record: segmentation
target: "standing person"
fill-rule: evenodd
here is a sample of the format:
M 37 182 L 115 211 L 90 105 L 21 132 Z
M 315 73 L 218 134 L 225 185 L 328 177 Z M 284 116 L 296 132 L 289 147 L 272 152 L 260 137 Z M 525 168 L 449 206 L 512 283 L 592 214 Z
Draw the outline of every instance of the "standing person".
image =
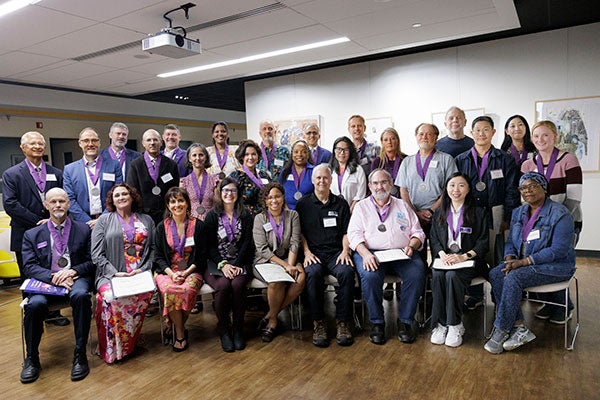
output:
M 475 139 L 475 145 L 469 150 L 459 155 L 455 160 L 459 171 L 468 176 L 471 186 L 475 188 L 473 194 L 476 204 L 487 209 L 490 220 L 490 253 L 488 259 L 488 264 L 495 265 L 501 260 L 504 246 L 504 234 L 508 230 L 510 217 L 514 208 L 519 205 L 520 197 L 517 188 L 517 173 L 514 158 L 505 152 L 494 147 L 491 142 L 495 132 L 493 120 L 486 115 L 475 118 L 472 124 L 472 134 Z M 472 310 L 482 304 L 483 288 L 481 284 L 479 287 L 470 288 L 468 292 L 469 296 L 465 302 L 465 308 Z
M 118 122 L 114 122 L 111 126 L 109 131 L 110 145 L 99 153 L 103 159 L 111 159 L 119 161 L 121 168 L 123 181 L 125 181 L 127 176 L 131 162 L 142 155 L 142 154 L 134 150 L 129 149 L 125 147 L 128 140 L 128 127 L 124 123 Z
M 127 184 L 133 187 L 138 191 L 142 198 L 143 206 L 142 212 L 151 216 L 156 225 L 161 221 L 165 207 L 164 198 L 166 191 L 172 187 L 179 186 L 179 173 L 177 165 L 174 161 L 160 154 L 161 140 L 160 134 L 155 129 L 150 129 L 144 132 L 142 140 L 145 151 L 143 157 L 140 157 L 132 162 L 130 171 L 126 180 Z
M 367 141 L 365 135 L 366 126 L 364 117 L 360 115 L 352 115 L 348 120 L 348 131 L 356 149 L 359 162 L 365 173 L 365 176 L 368 176 L 371 170 L 371 162 L 376 158 L 380 151 L 379 147 Z
M 215 206 L 208 214 L 205 220 L 208 265 L 203 275 L 205 282 L 215 290 L 215 311 L 218 319 L 217 330 L 223 351 L 228 352 L 245 349 L 246 341 L 243 329 L 246 304 L 246 286 L 252 277 L 250 269 L 254 255 L 254 247 L 252 234 L 253 224 L 252 216 L 244 209 L 242 200 L 235 180 L 229 176 L 220 181 Z M 229 316 L 232 312 L 233 321 Z
M 367 186 L 366 177 L 363 169 L 359 167 L 357 154 L 353 142 L 347 137 L 343 136 L 335 140 L 333 146 L 334 157 L 330 161 L 329 166 L 332 171 L 332 177 L 333 183 L 331 187 L 331 192 L 342 197 L 349 203 L 351 213 L 357 202 L 363 199 L 366 195 Z
M 176 162 L 178 167 L 180 178 L 187 176 L 189 172 L 186 166 L 186 151 L 180 148 L 179 145 L 182 137 L 181 132 L 178 126 L 174 124 L 166 124 L 163 130 L 163 139 L 165 147 L 161 154 L 162 154 Z
M 305 195 L 312 192 L 314 188 L 312 180 L 313 166 L 309 161 L 310 154 L 308 144 L 303 140 L 298 140 L 291 146 L 291 158 L 286 164 L 280 176 L 280 182 L 284 187 L 286 194 L 286 204 L 291 209 L 295 209 L 296 205 L 301 198 Z
M 208 171 L 211 175 L 216 175 L 220 181 L 240 167 L 238 162 L 235 157 L 237 146 L 233 145 L 229 145 L 228 125 L 224 121 L 220 121 L 213 124 L 212 130 L 213 144 L 214 145 L 207 148 L 210 158 L 211 166 Z
M 276 130 L 272 122 L 268 120 L 264 120 L 260 122 L 259 129 L 259 134 L 261 138 L 260 148 L 261 150 L 261 156 L 258 165 L 258 169 L 268 171 L 270 175 L 270 181 L 277 182 L 285 164 L 290 159 L 290 151 L 284 145 L 277 146 L 275 142 L 276 136 Z
M 351 253 L 346 235 L 350 214 L 350 210 L 347 202 L 331 193 L 332 174 L 327 164 L 319 164 L 314 170 L 312 177 L 314 192 L 303 197 L 298 203 L 296 208 L 300 218 L 304 256 L 304 267 L 306 274 L 306 291 L 308 296 L 311 315 L 313 322 L 313 344 L 318 347 L 328 347 L 329 341 L 325 320 L 324 305 L 324 276 L 332 275 L 339 281 L 336 289 L 337 299 L 335 316 L 336 320 L 336 343 L 341 346 L 349 346 L 355 343 L 349 325 L 352 318 L 353 294 L 355 280 Z
M 448 131 L 448 135 L 437 141 L 436 146 L 436 150 L 449 154 L 455 158 L 460 154 L 472 148 L 474 144 L 474 140 L 464 134 L 464 129 L 467 123 L 466 115 L 463 110 L 455 106 L 451 106 L 448 110 L 445 117 L 445 126 Z
M 581 168 L 577 157 L 573 154 L 562 151 L 555 147 L 558 137 L 556 125 L 550 121 L 546 120 L 537 122 L 532 128 L 532 139 L 538 153 L 535 157 L 524 162 L 521 168 L 522 173 L 535 171 L 544 175 L 548 183 L 547 193 L 552 200 L 564 205 L 570 212 L 574 221 L 575 244 L 577 243 L 582 229 L 582 214 L 581 207 L 583 178 Z M 554 324 L 564 324 L 570 319 L 571 313 L 569 313 L 565 321 L 565 316 L 560 307 L 552 305 L 545 305 L 534 315 L 541 319 L 547 319 Z M 558 304 L 564 304 L 564 291 L 541 296 Z M 573 310 L 573 304 L 569 299 L 569 309 Z
M 398 310 L 397 321 L 398 337 L 401 342 L 412 343 L 416 338 L 414 320 L 419 298 L 423 292 L 425 281 L 425 266 L 417 251 L 421 248 L 425 235 L 419 224 L 417 216 L 402 200 L 391 196 L 392 181 L 389 172 L 377 168 L 369 175 L 369 185 L 372 195 L 357 204 L 348 226 L 348 239 L 351 249 L 355 251 L 353 260 L 361 280 L 361 288 L 367 307 L 372 328 L 369 336 L 372 343 L 382 345 L 386 342 L 383 302 L 383 286 L 385 274 L 390 273 L 402 278 L 402 288 Z M 376 250 L 389 250 L 401 248 L 408 258 L 384 262 L 380 262 L 373 253 Z
M 497 306 L 493 333 L 483 348 L 491 353 L 496 354 L 515 349 L 535 339 L 536 335 L 524 325 L 524 318 L 521 308 L 523 288 L 560 282 L 570 279 L 575 271 L 575 253 L 573 240 L 574 232 L 572 215 L 566 207 L 550 199 L 547 194 L 549 184 L 543 174 L 535 172 L 527 172 L 520 178 L 519 188 L 525 203 L 513 211 L 510 230 L 504 252 L 504 261 L 490 271 L 490 281 Z
M 328 150 L 324 148 L 319 145 L 319 141 L 321 136 L 320 129 L 318 125 L 313 123 L 309 123 L 304 126 L 302 133 L 302 139 L 308 144 L 310 157 L 309 162 L 314 166 L 318 165 L 322 163 L 328 163 L 332 157 L 332 153 Z
M 89 368 L 86 351 L 91 319 L 91 300 L 90 291 L 94 274 L 94 268 L 90 254 L 90 229 L 82 222 L 72 221 L 68 218 L 69 202 L 66 192 L 59 188 L 51 188 L 46 194 L 44 205 L 51 215 L 48 222 L 26 231 L 23 240 L 23 255 L 26 278 L 34 278 L 42 282 L 69 289 L 68 296 L 74 320 L 75 346 L 73 363 L 71 371 L 71 380 L 76 381 L 84 379 L 89 373 Z M 56 301 L 56 296 L 49 296 L 41 294 L 29 294 L 27 304 L 24 309 L 24 317 L 23 326 L 27 351 L 20 377 L 21 383 L 31 383 L 38 379 L 41 367 L 38 348 L 43 332 L 43 322 L 48 313 L 48 305 Z
M 244 140 L 238 147 L 235 154 L 237 161 L 241 164 L 241 168 L 231 173 L 229 176 L 237 181 L 237 185 L 240 192 L 239 194 L 242 198 L 244 207 L 253 217 L 262 211 L 262 206 L 259 200 L 260 189 L 269 182 L 269 174 L 264 170 L 258 169 L 257 165 L 260 159 L 260 148 L 253 140 Z
M 374 159 L 371 163 L 371 170 L 379 168 L 384 169 L 390 173 L 394 183 L 396 180 L 401 163 L 406 156 L 408 156 L 401 151 L 400 139 L 398 133 L 394 128 L 388 127 L 381 133 L 380 140 L 382 147 L 379 156 Z M 400 197 L 400 191 L 399 187 L 394 185 L 392 192 L 392 196 L 396 197 Z
M 64 173 L 64 188 L 70 199 L 70 212 L 74 220 L 85 222 L 92 230 L 98 218 L 105 210 L 105 201 L 108 192 L 113 185 L 123 183 L 121 166 L 119 162 L 110 158 L 102 159 L 99 155 L 100 139 L 94 129 L 87 127 L 80 132 L 78 143 L 83 152 L 83 158 L 65 166 Z
M 263 211 L 254 218 L 253 236 L 256 248 L 254 264 L 269 263 L 280 265 L 288 274 L 294 278 L 295 282 L 291 283 L 281 282 L 269 282 L 267 289 L 267 295 L 269 310 L 260 322 L 261 334 L 261 341 L 271 343 L 277 331 L 279 313 L 299 297 L 305 285 L 305 272 L 301 263 L 297 262 L 301 239 L 301 232 L 300 221 L 297 211 L 285 209 L 285 198 L 283 186 L 275 182 L 270 182 L 262 188 L 260 194 L 260 200 L 263 206 Z M 257 279 L 262 280 L 261 275 L 255 272 Z
M 505 135 L 501 148 L 503 150 L 512 155 L 515 160 L 517 170 L 521 170 L 521 165 L 527 160 L 533 157 L 536 149 L 531 140 L 531 137 L 529 125 L 524 117 L 520 115 L 513 115 L 507 119 L 504 129 Z
M 191 203 L 191 208 L 190 212 L 193 217 L 204 221 L 206 214 L 213 208 L 214 202 L 215 191 L 217 184 L 217 179 L 206 171 L 211 165 L 207 149 L 202 143 L 194 143 L 188 147 L 186 156 L 187 164 L 187 169 L 191 169 L 191 173 L 180 180 L 180 185 L 188 192 Z
M 107 212 L 101 216 L 92 232 L 91 245 L 92 262 L 97 266 L 96 274 L 97 304 L 95 313 L 98 336 L 98 353 L 105 362 L 110 364 L 123 359 L 134 351 L 152 295 L 154 291 L 124 297 L 114 298 L 111 281 L 113 277 L 127 277 L 151 270 L 155 259 L 155 226 L 151 217 L 140 212 L 142 200 L 136 189 L 126 184 L 119 184 L 112 187 L 107 196 Z
M 165 200 L 167 207 L 164 220 L 156 227 L 156 283 L 163 300 L 163 317 L 166 321 L 166 327 L 165 337 L 169 337 L 174 333 L 174 342 L 172 348 L 174 352 L 181 352 L 187 350 L 189 346 L 187 330 L 185 324 L 191 311 L 195 305 L 198 292 L 203 283 L 202 278 L 197 271 L 205 268 L 205 234 L 203 222 L 190 216 L 190 199 L 185 189 L 178 187 L 172 187 L 165 195 Z
M 484 209 L 475 205 L 468 177 L 459 172 L 454 172 L 446 182 L 441 204 L 434 214 L 431 225 L 431 233 L 430 237 L 431 251 L 434 261 L 439 258 L 444 265 L 449 266 L 470 260 L 474 261 L 474 266 L 460 269 L 432 269 L 432 313 L 431 322 L 432 328 L 431 343 L 436 344 L 444 344 L 450 347 L 459 347 L 462 343 L 462 337 L 465 330 L 462 321 L 464 295 L 472 279 L 478 276 L 484 276 L 487 280 L 488 268 L 485 259 L 489 244 L 489 233 L 488 218 Z

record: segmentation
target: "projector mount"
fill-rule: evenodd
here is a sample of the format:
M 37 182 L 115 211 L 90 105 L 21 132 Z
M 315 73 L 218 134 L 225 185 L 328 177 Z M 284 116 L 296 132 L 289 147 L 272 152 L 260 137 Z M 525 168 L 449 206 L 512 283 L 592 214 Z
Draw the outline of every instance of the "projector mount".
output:
M 181 32 L 182 37 L 186 39 L 187 32 L 185 28 L 181 26 L 177 26 L 173 27 L 172 23 L 172 19 L 168 17 L 168 14 L 172 13 L 179 10 L 183 10 L 185 16 L 189 21 L 189 9 L 196 6 L 196 5 L 190 2 L 171 10 L 163 14 L 163 18 L 168 22 L 168 26 L 161 31 L 176 34 L 175 30 Z

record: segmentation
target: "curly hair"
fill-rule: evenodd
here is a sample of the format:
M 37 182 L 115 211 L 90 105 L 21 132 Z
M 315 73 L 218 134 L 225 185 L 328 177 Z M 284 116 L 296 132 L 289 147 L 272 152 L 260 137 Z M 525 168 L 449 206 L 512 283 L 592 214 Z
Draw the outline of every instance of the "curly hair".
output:
M 286 206 L 285 197 L 285 192 L 284 188 L 280 183 L 276 182 L 270 182 L 262 187 L 259 194 L 259 203 L 262 207 L 265 214 L 266 214 L 268 207 L 266 203 L 268 195 L 272 189 L 276 189 L 280 191 L 283 196 L 283 208 L 287 207 Z
M 139 211 L 142 207 L 142 200 L 141 196 L 138 191 L 134 187 L 129 185 L 125 183 L 121 183 L 113 186 L 109 191 L 107 195 L 106 202 L 106 209 L 110 212 L 116 211 L 113 199 L 113 193 L 116 188 L 124 187 L 128 192 L 132 199 L 131 212 L 133 213 Z

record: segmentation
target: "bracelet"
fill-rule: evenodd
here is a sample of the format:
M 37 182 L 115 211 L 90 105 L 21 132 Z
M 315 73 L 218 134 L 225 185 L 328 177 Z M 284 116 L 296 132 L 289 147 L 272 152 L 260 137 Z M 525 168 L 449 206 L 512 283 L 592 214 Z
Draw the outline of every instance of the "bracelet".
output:
M 217 268 L 219 270 L 221 270 L 224 266 L 228 264 L 228 261 L 226 260 L 222 260 L 222 261 L 218 263 Z

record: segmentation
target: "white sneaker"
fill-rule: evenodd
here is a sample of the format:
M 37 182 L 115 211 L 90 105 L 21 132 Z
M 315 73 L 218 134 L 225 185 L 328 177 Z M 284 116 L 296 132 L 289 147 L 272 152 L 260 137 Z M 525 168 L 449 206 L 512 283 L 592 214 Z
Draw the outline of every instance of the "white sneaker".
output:
M 433 329 L 431 336 L 431 343 L 438 345 L 441 345 L 445 343 L 446 337 L 449 328 L 438 323 L 436 328 Z
M 445 345 L 451 347 L 459 347 L 462 343 L 462 337 L 465 331 L 465 329 L 462 322 L 460 324 L 448 327 L 448 332 L 445 341 Z
M 531 331 L 524 325 L 520 325 L 512 328 L 510 332 L 509 337 L 503 344 L 503 348 L 508 351 L 513 350 L 523 345 L 532 341 L 536 338 L 535 334 Z

